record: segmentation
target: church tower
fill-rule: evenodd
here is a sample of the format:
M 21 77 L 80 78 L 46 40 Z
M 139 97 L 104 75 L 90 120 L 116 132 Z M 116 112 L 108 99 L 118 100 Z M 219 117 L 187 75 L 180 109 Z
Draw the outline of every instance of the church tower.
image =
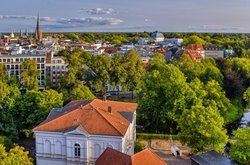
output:
M 42 39 L 42 32 L 40 26 L 40 18 L 38 13 L 37 19 L 37 23 L 36 27 L 35 38 L 37 41 L 41 41 Z

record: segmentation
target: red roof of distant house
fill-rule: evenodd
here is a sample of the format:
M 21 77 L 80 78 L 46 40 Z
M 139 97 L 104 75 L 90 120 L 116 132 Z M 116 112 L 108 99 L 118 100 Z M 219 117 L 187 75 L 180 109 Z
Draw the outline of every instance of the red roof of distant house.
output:
M 186 49 L 193 50 L 204 50 L 203 45 L 201 44 L 190 44 L 186 46 Z
M 108 147 L 100 156 L 97 160 L 96 159 L 95 165 L 130 165 L 132 164 L 131 160 L 131 156 L 128 155 L 121 152 Z
M 188 56 L 194 61 L 200 61 L 203 57 L 202 53 L 200 52 L 204 52 L 204 48 L 203 48 L 202 44 L 194 45 L 196 44 L 192 44 L 188 45 L 185 49 L 184 54 L 190 55 Z
M 130 156 L 116 150 L 109 148 L 107 148 L 96 161 L 95 165 L 167 165 L 164 161 L 159 158 L 158 155 L 157 155 L 149 149 L 145 149 L 142 151 L 134 155 Z
M 106 100 L 106 101 L 98 99 L 91 100 L 81 100 L 73 101 L 68 104 L 57 114 L 47 119 L 35 128 L 32 130 L 37 131 L 62 132 L 66 132 L 71 129 L 80 126 L 86 130 L 88 134 L 102 135 L 119 136 L 124 136 L 126 132 L 129 125 L 129 121 L 123 116 L 122 116 L 121 112 L 135 112 L 137 105 L 136 103 L 131 103 L 111 101 Z M 111 108 L 111 113 L 107 110 Z
M 144 149 L 144 150 L 132 156 L 132 165 L 166 165 L 166 163 L 162 160 L 160 159 L 158 155 L 157 155 L 149 149 Z

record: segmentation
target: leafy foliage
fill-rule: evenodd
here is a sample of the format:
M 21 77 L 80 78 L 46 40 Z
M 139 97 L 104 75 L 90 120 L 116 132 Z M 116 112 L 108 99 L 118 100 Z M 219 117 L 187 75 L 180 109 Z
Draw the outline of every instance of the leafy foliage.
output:
M 6 152 L 5 148 L 1 143 L 0 145 L 0 164 L 3 165 L 14 165 L 12 164 L 21 165 L 32 165 L 33 160 L 32 159 L 28 157 L 28 152 L 23 150 L 25 149 L 24 148 L 16 145 L 17 146 L 13 146 L 15 147 L 9 150 L 11 151 L 7 152 Z
M 182 143 L 186 144 L 191 148 L 193 152 L 198 153 L 204 151 L 209 148 L 213 148 L 217 151 L 223 151 L 223 146 L 227 141 L 226 129 L 225 131 L 223 128 L 224 121 L 223 119 L 218 112 L 216 108 L 211 106 L 205 107 L 199 104 L 196 105 L 191 107 L 191 109 L 186 109 L 183 113 L 180 118 L 178 127 L 180 128 L 180 133 L 178 134 L 180 139 Z
M 39 87 L 37 77 L 38 76 L 40 75 L 41 71 L 37 69 L 37 63 L 35 61 L 28 59 L 24 61 L 21 66 L 21 75 L 20 73 L 21 80 L 20 80 L 22 85 L 29 90 L 38 90 Z
M 244 164 L 248 164 L 250 161 L 250 127 L 246 128 L 240 128 L 236 131 L 233 132 L 234 136 L 235 142 L 232 146 L 230 151 L 230 155 L 232 159 L 243 165 Z
M 167 65 L 161 60 L 152 60 L 148 71 L 143 79 L 143 84 L 142 89 L 143 93 L 139 98 L 139 102 L 138 115 L 139 121 L 148 131 L 153 132 L 158 131 L 162 132 L 163 131 L 165 132 L 169 130 L 168 124 L 172 123 L 172 121 L 176 121 L 182 113 L 183 109 L 189 106 L 191 100 L 193 95 L 191 90 L 186 82 L 186 79 L 179 69 L 173 65 Z

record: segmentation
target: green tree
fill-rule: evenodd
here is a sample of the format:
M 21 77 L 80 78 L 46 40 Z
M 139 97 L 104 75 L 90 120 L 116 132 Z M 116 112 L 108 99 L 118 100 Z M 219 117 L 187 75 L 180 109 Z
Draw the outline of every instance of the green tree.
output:
M 205 41 L 201 38 L 196 35 L 193 35 L 185 38 L 184 37 L 183 45 L 194 44 L 204 44 L 207 42 Z
M 21 97 L 19 99 L 16 104 L 15 109 L 15 121 L 17 122 L 19 130 L 20 129 L 31 129 L 33 128 L 44 120 L 45 120 L 52 108 L 58 108 L 62 107 L 63 103 L 62 97 L 63 98 L 62 94 L 56 92 L 56 91 L 49 89 L 51 90 L 45 90 L 42 92 L 33 90 L 29 91 L 26 93 Z
M 20 80 L 22 85 L 29 90 L 38 90 L 39 86 L 37 78 L 41 73 L 41 71 L 37 69 L 37 63 L 35 61 L 28 59 L 21 64 L 21 69 Z
M 8 80 L 8 74 L 6 70 L 5 65 L 0 63 L 0 81 L 5 82 L 9 81 Z
M 75 85 L 70 93 L 70 100 L 78 100 L 93 99 L 95 98 L 94 94 L 89 90 L 90 89 L 81 83 L 83 82 L 78 81 Z
M 92 86 L 93 85 L 95 87 L 96 91 L 100 91 L 103 94 L 107 93 L 106 92 L 106 85 L 110 80 L 110 76 L 109 72 L 111 61 L 108 55 L 109 54 L 101 54 L 103 55 L 94 56 L 92 59 L 91 65 L 89 66 L 90 68 L 89 80 Z
M 28 152 L 23 150 L 25 149 L 24 148 L 16 145 L 14 148 L 10 149 L 10 151 L 8 152 L 6 152 L 5 148 L 1 143 L 0 146 L 0 164 L 3 165 L 11 165 L 15 164 L 16 165 L 30 165 L 34 164 L 31 162 L 33 162 L 32 158 L 29 158 L 28 156 Z
M 110 73 L 110 81 L 113 86 L 117 86 L 126 84 L 125 83 L 125 79 L 126 81 L 127 74 L 124 64 L 124 56 L 120 54 L 114 54 L 114 55 L 111 60 L 110 71 L 109 69 Z M 119 95 L 119 86 L 118 88 L 118 97 Z
M 210 81 L 206 84 L 203 83 L 197 78 L 190 82 L 190 86 L 193 90 L 195 93 L 195 97 L 194 101 L 197 105 L 197 101 L 203 105 L 205 107 L 211 106 L 215 107 L 224 118 L 225 122 L 232 122 L 227 118 L 227 114 L 232 106 L 229 99 L 226 97 L 225 93 L 217 81 L 214 80 Z
M 244 101 L 247 103 L 246 108 L 249 108 L 250 106 L 250 87 L 248 88 L 247 89 L 244 93 L 243 96 Z
M 218 112 L 217 108 L 211 106 L 205 107 L 199 104 L 197 104 L 190 109 L 186 109 L 182 114 L 179 120 L 179 124 L 178 127 L 180 128 L 179 137 L 181 141 L 183 144 L 187 144 L 191 148 L 194 153 L 199 153 L 207 150 L 208 149 L 213 149 L 217 151 L 223 151 L 223 146 L 227 141 L 226 129 L 225 131 L 223 128 L 224 121 L 223 119 Z
M 5 101 L 7 96 L 9 95 L 9 88 L 8 84 L 4 83 L 0 81 L 0 111 L 3 107 L 2 103 L 3 105 Z
M 169 127 L 175 128 L 177 123 L 178 119 L 182 113 L 183 109 L 190 107 L 191 102 L 194 94 L 187 83 L 184 75 L 178 68 L 171 64 L 166 65 L 164 62 L 155 63 L 155 59 L 152 64 L 149 64 L 149 69 L 146 73 L 143 79 L 142 89 L 143 93 L 139 95 L 138 101 L 139 105 L 138 112 L 138 123 L 144 126 L 147 131 L 152 132 L 169 132 Z
M 246 88 L 243 83 L 244 83 L 244 79 L 242 77 L 241 79 L 240 71 L 236 71 L 239 69 L 233 69 L 232 63 L 227 59 L 216 59 L 216 62 L 218 67 L 223 75 L 224 79 L 223 80 L 223 89 L 225 90 L 226 94 L 227 97 L 231 99 L 237 99 L 242 97 L 242 95 Z
M 132 96 L 141 89 L 142 77 L 144 73 L 143 66 L 142 67 L 142 62 L 137 52 L 133 50 L 130 50 L 126 55 L 126 62 L 127 78 L 125 82 L 127 87 L 131 92 L 132 90 Z
M 15 125 L 13 114 L 14 116 L 15 103 L 16 105 L 17 101 L 21 95 L 21 94 L 17 86 L 12 86 L 14 85 L 9 86 L 5 84 L 5 89 L 9 91 L 6 93 L 5 98 L 1 101 L 0 102 L 0 106 L 2 107 L 0 110 L 0 119 L 1 117 L 0 126 L 0 134 L 7 136 L 12 139 L 14 139 L 17 137 L 16 124 Z M 0 95 L 2 95 L 5 93 L 3 92 L 2 91 Z M 1 81 L 0 83 L 0 89 L 1 87 Z
M 232 146 L 230 151 L 230 155 L 232 159 L 239 163 L 243 165 L 248 165 L 250 162 L 250 127 L 246 128 L 240 128 L 237 130 L 233 132 L 234 136 L 235 142 Z

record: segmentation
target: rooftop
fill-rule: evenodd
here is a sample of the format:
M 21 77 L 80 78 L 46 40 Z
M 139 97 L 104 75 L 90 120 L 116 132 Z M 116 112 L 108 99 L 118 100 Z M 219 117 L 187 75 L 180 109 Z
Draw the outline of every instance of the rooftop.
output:
M 66 106 L 61 109 L 56 108 L 52 110 L 47 119 L 35 128 L 32 130 L 36 131 L 59 132 L 67 132 L 75 128 L 80 128 L 85 130 L 88 134 L 95 135 L 121 136 L 125 135 L 130 122 L 131 122 L 131 118 L 136 110 L 138 104 L 134 103 L 119 102 L 106 100 L 106 101 L 98 99 L 91 100 L 78 100 L 70 102 Z
M 166 163 L 162 160 L 153 152 L 149 149 L 145 149 L 142 151 L 134 155 L 130 156 L 118 151 L 111 148 L 107 148 L 96 161 L 95 165 L 166 165 Z

